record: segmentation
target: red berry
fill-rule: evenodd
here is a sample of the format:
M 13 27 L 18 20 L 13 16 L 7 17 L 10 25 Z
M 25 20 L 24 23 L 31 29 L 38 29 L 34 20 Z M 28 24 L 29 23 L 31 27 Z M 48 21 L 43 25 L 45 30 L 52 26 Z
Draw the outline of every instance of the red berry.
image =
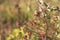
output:
M 31 37 L 32 32 L 28 32 L 28 33 Z
M 43 40 L 44 40 L 44 34 L 40 34 L 40 38 Z
M 40 17 L 40 12 L 36 12 L 34 15 L 34 16 L 39 17 Z
M 31 27 L 32 26 L 34 26 L 34 21 L 32 19 L 30 22 Z

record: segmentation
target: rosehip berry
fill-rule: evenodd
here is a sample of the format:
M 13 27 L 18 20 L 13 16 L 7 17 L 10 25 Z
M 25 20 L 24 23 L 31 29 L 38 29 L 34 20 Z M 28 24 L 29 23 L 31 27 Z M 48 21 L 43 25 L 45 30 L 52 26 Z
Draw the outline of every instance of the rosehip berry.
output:
M 32 26 L 34 26 L 34 21 L 32 19 L 30 22 L 31 27 Z
M 32 32 L 28 32 L 28 36 L 29 34 L 31 37 Z
M 40 38 L 43 40 L 44 40 L 44 34 L 40 34 Z
M 34 15 L 34 16 L 39 17 L 40 17 L 40 12 L 36 12 Z

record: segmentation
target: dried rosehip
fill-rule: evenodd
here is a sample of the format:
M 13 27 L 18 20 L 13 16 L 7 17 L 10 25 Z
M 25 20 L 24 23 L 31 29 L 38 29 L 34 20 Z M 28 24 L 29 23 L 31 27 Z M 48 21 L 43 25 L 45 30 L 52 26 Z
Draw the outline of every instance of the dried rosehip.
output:
M 28 36 L 29 34 L 31 37 L 32 32 L 28 32 Z
M 31 27 L 32 26 L 34 26 L 34 21 L 32 19 L 30 22 Z
M 43 40 L 44 40 L 45 35 L 44 34 L 40 34 L 40 38 Z
M 34 15 L 34 16 L 39 17 L 40 17 L 40 12 L 36 12 Z

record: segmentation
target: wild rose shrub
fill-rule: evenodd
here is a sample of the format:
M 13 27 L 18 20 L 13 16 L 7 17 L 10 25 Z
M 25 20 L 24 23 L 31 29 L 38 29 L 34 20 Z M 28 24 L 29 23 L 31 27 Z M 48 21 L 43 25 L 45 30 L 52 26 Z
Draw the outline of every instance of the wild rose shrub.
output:
M 37 0 L 39 1 L 35 0 L 27 0 L 29 1 L 25 0 L 16 0 L 18 1 L 13 0 L 3 1 L 5 0 L 1 1 L 0 2 L 1 2 L 0 5 L 1 9 L 0 7 L 0 25 L 2 29 L 0 29 L 2 37 L 1 35 L 1 37 L 2 39 L 0 40 L 4 40 L 6 37 L 6 40 L 60 40 L 60 7 L 59 9 L 60 5 L 59 7 L 60 3 L 59 1 L 49 0 Z

